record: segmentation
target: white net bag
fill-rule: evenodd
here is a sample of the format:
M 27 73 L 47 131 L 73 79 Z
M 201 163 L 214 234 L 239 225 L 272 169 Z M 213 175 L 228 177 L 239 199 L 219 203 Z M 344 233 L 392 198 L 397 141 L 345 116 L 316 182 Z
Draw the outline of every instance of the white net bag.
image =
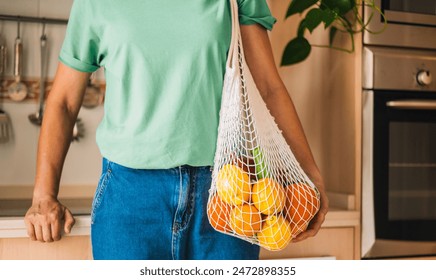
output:
M 293 238 L 307 228 L 308 224 L 320 208 L 319 192 L 300 166 L 265 104 L 253 80 L 245 61 L 239 26 L 237 5 L 236 0 L 229 0 L 232 8 L 232 38 L 225 73 L 216 151 L 212 176 L 212 184 L 210 189 L 207 210 L 208 219 L 214 229 L 223 233 L 235 236 L 270 250 L 280 250 L 286 247 Z

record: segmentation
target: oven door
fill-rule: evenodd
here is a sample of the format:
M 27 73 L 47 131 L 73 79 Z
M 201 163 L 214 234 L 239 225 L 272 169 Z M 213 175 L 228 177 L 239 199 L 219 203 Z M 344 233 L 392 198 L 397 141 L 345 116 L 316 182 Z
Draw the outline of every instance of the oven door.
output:
M 436 255 L 436 92 L 422 92 L 378 90 L 365 90 L 363 94 L 363 131 L 362 172 L 362 258 L 372 258 Z
M 384 13 L 388 23 L 384 32 L 377 34 L 368 32 L 364 32 L 364 43 L 370 45 L 375 45 L 394 46 L 433 49 L 436 49 L 436 0 L 375 0 L 374 3 L 381 8 Z M 378 15 L 369 7 L 365 6 L 364 11 L 364 18 L 366 23 L 371 17 L 372 19 L 368 25 L 368 29 L 376 32 L 384 29 L 382 17 Z
M 436 93 L 387 91 L 374 91 L 374 115 L 373 154 L 375 230 L 376 238 L 393 240 L 428 241 L 436 241 Z

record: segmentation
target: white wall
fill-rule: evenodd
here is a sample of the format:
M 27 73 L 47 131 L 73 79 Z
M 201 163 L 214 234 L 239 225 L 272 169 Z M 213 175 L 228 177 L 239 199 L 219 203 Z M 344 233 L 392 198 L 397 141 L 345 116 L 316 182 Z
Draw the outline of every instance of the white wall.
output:
M 0 105 L 9 115 L 12 122 L 13 138 L 7 144 L 0 144 L 0 186 L 28 186 L 33 184 L 35 172 L 36 150 L 39 131 L 39 127 L 35 126 L 28 121 L 28 115 L 37 111 L 38 105 L 35 101 L 18 103 L 7 101 Z M 63 171 L 62 183 L 66 185 L 87 185 L 94 186 L 97 182 L 101 168 L 101 157 L 95 142 L 95 131 L 103 113 L 103 107 L 93 109 L 82 108 L 79 117 L 83 122 L 86 130 L 85 137 L 79 142 L 72 143 Z M 62 18 L 67 20 L 73 0 L 0 0 L 0 14 L 40 17 Z M 40 61 L 39 40 L 42 30 L 42 24 L 21 23 L 21 36 L 24 48 L 24 56 L 23 75 L 27 78 L 38 78 L 40 74 Z M 53 78 L 55 73 L 58 61 L 58 55 L 65 35 L 66 25 L 45 25 L 49 44 L 49 63 L 48 72 L 49 78 Z M 0 21 L 0 37 L 6 40 L 8 51 L 8 65 L 5 76 L 11 77 L 13 73 L 13 46 L 17 30 L 16 22 Z M 103 79 L 100 70 L 97 78 Z

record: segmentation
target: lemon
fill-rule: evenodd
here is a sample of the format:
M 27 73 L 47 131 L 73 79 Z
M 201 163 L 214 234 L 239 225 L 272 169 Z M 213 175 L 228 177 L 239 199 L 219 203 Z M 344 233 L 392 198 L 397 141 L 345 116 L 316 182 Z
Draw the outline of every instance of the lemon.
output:
M 292 232 L 291 227 L 289 223 L 285 218 L 281 216 L 272 215 L 267 217 L 260 232 L 257 235 L 258 241 L 261 246 L 269 250 L 274 251 L 284 249 L 289 243 L 292 239 Z
M 269 178 L 265 178 L 260 180 L 253 185 L 252 192 L 252 201 L 254 205 L 261 213 L 266 215 L 270 215 L 278 213 L 283 210 L 286 202 L 286 194 L 284 188 L 278 183 L 273 179 Z
M 229 164 L 225 164 L 218 172 L 216 183 L 217 192 L 220 198 L 226 203 L 233 205 L 240 205 L 244 203 L 249 201 L 250 197 L 251 187 L 249 176 L 239 167 L 235 165 Z

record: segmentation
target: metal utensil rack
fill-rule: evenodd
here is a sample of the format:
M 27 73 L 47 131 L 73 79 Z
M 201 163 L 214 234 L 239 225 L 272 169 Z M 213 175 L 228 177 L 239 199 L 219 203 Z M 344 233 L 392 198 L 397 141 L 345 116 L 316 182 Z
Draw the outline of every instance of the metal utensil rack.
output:
M 0 14 L 0 20 L 5 21 L 27 22 L 33 23 L 52 24 L 66 25 L 69 21 L 66 19 L 46 18 L 44 17 L 32 17 L 26 16 L 12 15 L 8 15 Z
M 21 23 L 34 23 L 41 24 L 66 25 L 68 24 L 68 20 L 66 19 L 53 18 L 43 17 L 36 17 L 28 16 L 14 15 L 0 14 L 0 21 L 11 21 Z M 0 85 L 0 99 L 7 99 L 2 91 L 2 85 Z M 36 97 L 31 95 L 30 99 L 34 99 Z M 36 81 L 32 81 L 32 85 L 36 83 Z

